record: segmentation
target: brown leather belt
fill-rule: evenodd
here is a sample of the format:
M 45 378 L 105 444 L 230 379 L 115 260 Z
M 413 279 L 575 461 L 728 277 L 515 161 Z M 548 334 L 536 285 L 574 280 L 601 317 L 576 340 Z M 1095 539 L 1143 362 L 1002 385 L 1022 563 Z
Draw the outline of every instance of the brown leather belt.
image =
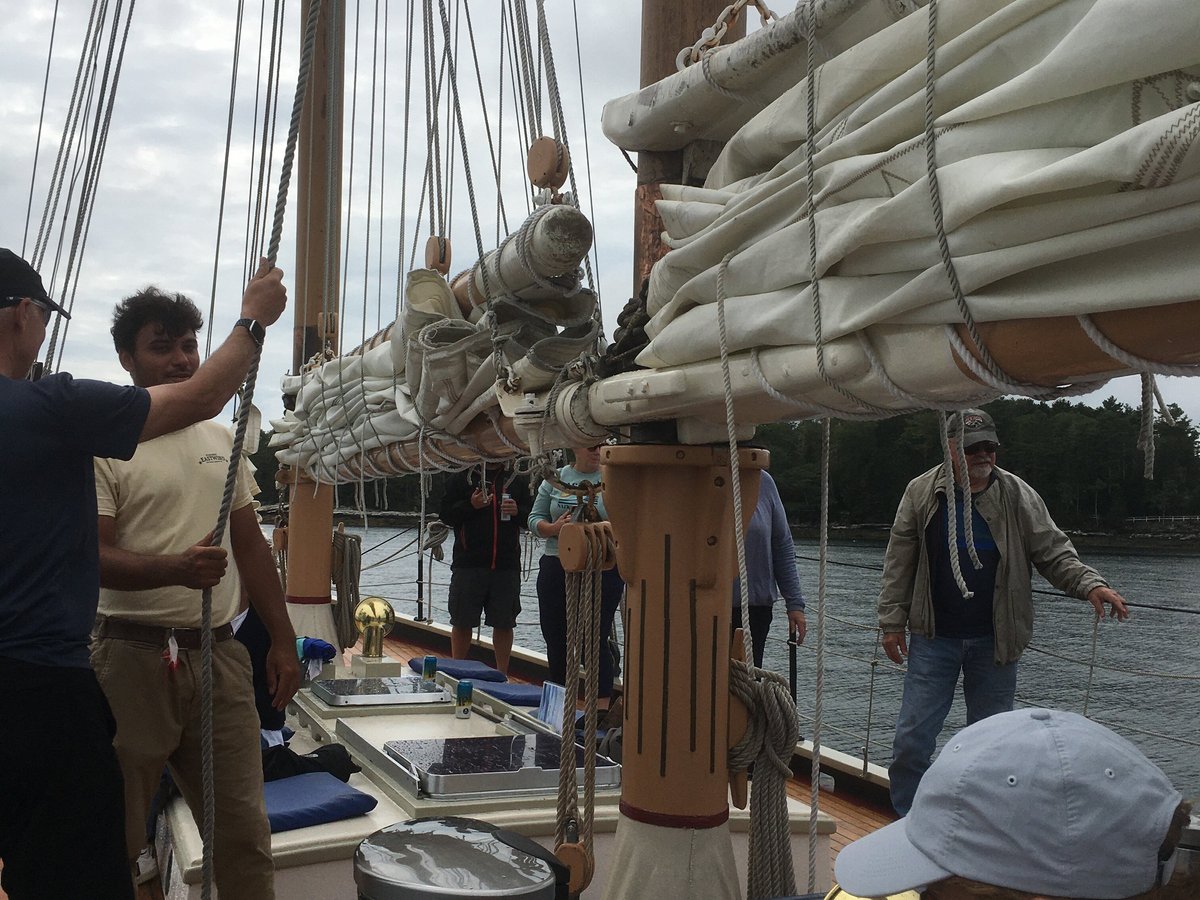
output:
M 195 650 L 200 648 L 202 630 L 198 628 L 173 628 L 143 624 L 115 618 L 102 616 L 98 618 L 94 632 L 95 638 L 126 640 L 152 644 L 164 648 L 173 635 L 179 648 Z M 233 628 L 230 622 L 213 629 L 213 642 L 221 642 L 233 637 Z

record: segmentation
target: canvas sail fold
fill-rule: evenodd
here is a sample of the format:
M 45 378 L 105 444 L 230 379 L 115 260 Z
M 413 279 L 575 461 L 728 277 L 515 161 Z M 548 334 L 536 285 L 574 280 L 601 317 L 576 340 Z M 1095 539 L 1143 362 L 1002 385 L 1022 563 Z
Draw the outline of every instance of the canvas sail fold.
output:
M 652 268 L 647 299 L 649 345 L 636 357 L 647 383 L 682 369 L 696 385 L 708 381 L 694 370 L 719 357 L 716 303 L 723 283 L 729 352 L 784 356 L 779 385 L 742 386 L 739 410 L 762 422 L 790 404 L 793 419 L 805 410 L 864 413 L 816 372 L 815 346 L 819 323 L 829 377 L 873 406 L 900 411 L 914 404 L 897 385 L 909 384 L 931 402 L 968 402 L 1004 391 L 967 373 L 973 352 L 946 345 L 950 328 L 966 324 L 943 255 L 927 166 L 926 128 L 928 10 L 922 8 L 874 32 L 813 70 L 814 140 L 807 142 L 809 83 L 803 61 L 792 67 L 793 83 L 732 134 L 701 187 L 664 185 L 658 205 L 670 251 Z M 1189 0 L 1013 0 L 1009 3 L 941 0 L 936 29 L 936 79 L 932 85 L 937 175 L 945 240 L 971 319 L 980 324 L 1172 309 L 1200 297 L 1200 260 L 1192 250 L 1200 240 L 1200 7 Z M 674 388 L 670 401 L 644 403 L 646 415 L 704 413 L 704 400 Z M 1051 388 L 1069 382 L 1070 361 L 1050 359 L 1032 381 Z M 1168 348 L 1163 363 L 1200 363 L 1199 345 Z M 592 390 L 598 422 L 612 418 L 611 390 Z M 1078 380 L 1093 383 L 1130 370 L 1115 360 Z M 929 328 L 922 356 L 911 356 L 911 332 Z M 809 200 L 815 205 L 816 256 L 810 259 Z M 609 136 L 629 150 L 633 129 Z M 820 282 L 820 309 L 814 305 L 813 274 Z

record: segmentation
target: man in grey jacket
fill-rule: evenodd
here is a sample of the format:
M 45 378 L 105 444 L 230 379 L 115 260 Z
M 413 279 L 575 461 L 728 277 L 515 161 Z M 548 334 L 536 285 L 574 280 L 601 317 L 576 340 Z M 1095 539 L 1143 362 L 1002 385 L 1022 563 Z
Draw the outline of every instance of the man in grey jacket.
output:
M 878 612 L 885 653 L 898 664 L 909 658 L 889 773 L 893 806 L 900 815 L 907 814 L 918 784 L 928 768 L 961 673 L 969 724 L 1013 708 L 1018 660 L 1033 634 L 1032 566 L 1065 594 L 1089 601 L 1102 619 L 1106 602 L 1119 620 L 1129 617 L 1124 600 L 1095 570 L 1082 563 L 1068 537 L 1055 525 L 1040 495 L 1022 479 L 995 466 L 999 441 L 992 418 L 983 410 L 969 409 L 948 418 L 949 455 L 955 462 L 953 483 L 944 463 L 911 481 L 900 502 L 886 552 Z M 969 506 L 962 485 L 970 485 Z M 969 529 L 963 509 L 970 508 Z M 952 483 L 953 503 L 946 501 Z

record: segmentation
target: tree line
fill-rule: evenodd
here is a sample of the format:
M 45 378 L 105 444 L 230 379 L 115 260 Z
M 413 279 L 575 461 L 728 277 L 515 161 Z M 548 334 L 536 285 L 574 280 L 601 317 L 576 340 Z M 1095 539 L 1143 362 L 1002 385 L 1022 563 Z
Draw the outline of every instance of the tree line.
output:
M 1174 425 L 1159 416 L 1156 425 L 1154 480 L 1145 480 L 1142 450 L 1137 449 L 1142 413 L 1110 397 L 1097 408 L 1062 400 L 1047 404 L 1026 399 L 998 399 L 984 407 L 995 421 L 1001 444 L 996 464 L 1026 480 L 1041 494 L 1058 524 L 1066 529 L 1121 531 L 1130 517 L 1200 515 L 1200 434 L 1178 406 L 1169 405 Z M 830 445 L 830 522 L 841 525 L 890 523 L 907 482 L 942 460 L 937 412 L 927 411 L 878 421 L 832 421 Z M 797 525 L 817 525 L 820 517 L 821 425 L 815 422 L 763 425 L 754 440 L 771 451 L 770 470 L 777 483 L 790 520 Z
M 1174 425 L 1159 416 L 1156 422 L 1155 472 L 1153 480 L 1144 479 L 1143 453 L 1138 449 L 1141 412 L 1110 397 L 1097 408 L 1063 400 L 1047 404 L 1025 399 L 998 399 L 985 407 L 995 420 L 1001 443 L 997 464 L 1021 477 L 1041 493 L 1059 526 L 1073 530 L 1121 531 L 1132 516 L 1200 516 L 1200 433 L 1176 405 L 1170 405 Z M 876 421 L 832 421 L 830 453 L 830 521 L 839 525 L 890 524 L 906 483 L 941 460 L 937 412 L 928 411 Z M 770 470 L 777 483 L 791 523 L 804 527 L 820 524 L 821 424 L 811 421 L 760 426 L 752 443 L 771 451 Z M 421 503 L 419 478 L 407 475 L 362 485 L 365 508 L 416 511 Z M 277 464 L 265 437 L 252 457 L 264 504 L 279 500 L 274 480 Z M 357 508 L 359 485 L 338 486 L 338 507 Z M 441 494 L 441 474 L 435 475 L 426 506 L 435 511 Z

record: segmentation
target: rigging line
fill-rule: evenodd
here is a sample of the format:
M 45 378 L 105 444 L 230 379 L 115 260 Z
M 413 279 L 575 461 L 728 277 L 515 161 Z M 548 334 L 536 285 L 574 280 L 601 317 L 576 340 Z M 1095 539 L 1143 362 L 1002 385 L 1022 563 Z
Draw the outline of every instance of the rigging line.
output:
M 90 229 L 95 207 L 95 199 L 99 177 L 106 151 L 112 114 L 126 47 L 131 25 L 135 0 L 131 0 L 114 73 L 114 77 L 100 138 L 99 150 L 89 193 L 89 201 L 86 205 L 86 221 L 83 226 L 82 239 L 77 234 L 75 244 L 79 249 L 79 257 L 75 272 L 74 282 L 70 282 L 70 291 L 67 305 L 68 311 L 73 310 L 82 264 L 83 255 Z M 63 325 L 60 320 L 55 326 L 62 325 L 62 340 L 55 368 L 61 368 L 66 337 L 70 327 L 70 319 Z
M 588 198 L 589 212 L 594 229 L 596 219 L 592 172 L 590 157 L 590 141 L 588 129 L 588 116 L 586 110 L 586 97 L 583 78 L 580 33 L 577 6 L 577 0 L 572 0 L 572 7 L 576 48 L 576 56 L 583 132 L 584 136 L 584 155 L 588 186 Z M 599 257 L 598 252 L 599 241 L 593 237 L 592 251 L 595 261 L 595 280 L 594 289 L 597 295 L 597 309 L 600 305 L 599 298 L 601 294 Z
M 324 254 L 324 289 L 322 305 L 325 320 L 319 353 L 333 352 L 327 336 L 335 326 L 340 339 L 341 323 L 336 321 L 340 303 L 337 275 L 340 258 L 340 187 L 343 168 L 342 143 L 337 139 L 344 131 L 344 87 L 338 79 L 345 70 L 345 0 L 332 0 L 330 17 L 338 34 L 334 42 L 336 58 L 327 68 L 327 103 L 331 106 L 330 114 L 326 116 L 325 143 L 326 170 L 324 208 L 326 238 L 323 242 Z M 317 448 L 315 435 L 310 434 L 315 452 Z M 314 128 L 309 140 L 317 140 Z M 311 229 L 311 215 L 305 218 Z
M 497 210 L 496 235 L 497 246 L 502 238 L 501 225 L 507 231 L 507 218 L 503 203 L 502 178 L 500 174 L 502 169 L 504 142 L 504 89 L 505 49 L 508 29 L 507 8 L 502 2 L 500 6 L 501 23 L 499 47 L 497 57 L 497 77 L 498 107 L 497 111 L 498 127 L 496 162 Z
M 448 101 L 445 113 L 446 118 L 443 132 L 447 135 L 445 150 L 445 165 L 443 179 L 445 186 L 446 198 L 445 202 L 447 227 L 453 228 L 453 205 L 455 181 L 455 155 L 453 149 L 455 129 L 451 105 Z M 452 48 L 449 33 L 444 38 L 443 54 L 450 59 L 458 59 L 458 23 L 454 20 L 452 29 L 454 33 L 454 43 Z M 458 10 L 459 5 L 455 4 L 454 11 Z
M 407 196 L 409 151 L 410 146 L 412 53 L 414 36 L 413 22 L 414 14 L 414 0 L 409 0 L 406 8 L 405 27 L 406 40 L 405 51 L 405 75 L 401 187 L 401 193 L 397 258 L 397 272 L 395 310 L 397 318 L 401 316 L 402 296 L 405 267 L 404 262 L 405 236 L 407 217 Z M 420 218 L 419 211 L 416 220 L 419 224 Z M 395 381 L 396 375 L 393 367 L 393 377 Z
M 28 240 L 34 193 L 35 189 L 42 134 L 45 117 L 48 87 L 58 20 L 59 0 L 55 0 L 46 64 L 38 126 L 33 158 L 33 162 L 23 235 L 21 256 L 24 257 Z
M 441 66 L 437 71 L 437 87 L 435 93 L 434 76 L 435 47 L 433 33 L 431 0 L 422 3 L 425 65 L 424 63 L 426 94 L 426 125 L 433 143 L 426 153 L 425 177 L 428 181 L 430 235 L 445 237 L 445 223 L 439 161 L 441 157 L 438 109 L 440 94 Z
M 264 33 L 266 26 L 266 0 L 260 0 L 260 12 L 257 48 L 253 112 L 249 129 L 251 144 L 249 159 L 253 160 L 259 148 L 257 138 L 257 129 L 260 108 L 263 108 L 263 145 L 261 152 L 265 152 L 265 144 L 269 123 L 270 84 L 266 93 L 267 98 L 264 102 L 262 86 Z M 257 170 L 261 183 L 262 167 L 251 164 L 248 168 L 246 179 L 246 207 L 245 226 L 242 238 L 242 269 L 249 269 L 252 249 L 255 245 L 255 175 Z M 268 62 L 268 80 L 274 68 Z M 216 268 L 214 263 L 214 300 L 215 296 Z M 211 342 L 211 319 L 207 338 Z
M 93 31 L 101 26 L 105 13 L 101 14 L 101 23 L 96 22 L 97 13 L 107 9 L 107 1 L 93 0 L 92 7 L 84 37 L 71 96 L 64 125 L 65 138 L 60 140 L 38 231 L 29 261 L 34 268 L 40 271 L 45 249 L 43 238 L 48 243 L 53 221 L 57 214 L 59 195 L 68 165 L 67 160 L 71 157 L 82 99 L 79 92 L 85 74 L 91 68 L 88 64 L 89 48 L 93 42 Z
M 247 282 L 252 273 L 251 266 L 260 255 L 257 251 L 260 245 L 266 202 L 266 186 L 269 178 L 268 169 L 278 111 L 278 53 L 281 35 L 281 0 L 274 0 L 270 45 L 267 62 L 267 84 L 262 99 L 262 132 L 258 147 L 259 159 L 257 167 L 251 167 L 248 179 L 247 220 L 243 255 L 245 276 Z M 260 109 L 260 87 L 262 79 L 262 36 L 266 20 L 264 0 L 260 12 L 260 29 L 256 86 L 253 123 L 257 123 Z M 253 157 L 254 145 L 252 136 L 251 152 Z M 257 185 L 254 179 L 257 168 Z
M 384 233 L 384 221 L 386 177 L 387 110 L 388 58 L 390 31 L 389 26 L 389 4 L 384 4 L 383 49 L 383 78 L 381 102 L 380 171 L 380 226 L 377 233 L 376 316 L 376 331 L 383 327 L 382 301 Z M 386 480 L 383 497 L 385 508 L 387 503 Z
M 363 283 L 363 311 L 361 325 L 361 345 L 365 345 L 367 338 L 367 305 L 369 298 L 373 202 L 375 167 L 375 121 L 379 82 L 378 76 L 379 24 L 379 0 L 375 0 L 374 6 L 371 90 L 369 125 L 367 189 L 367 205 L 365 221 Z M 365 402 L 365 385 L 362 396 Z
M 342 239 L 342 275 L 338 322 L 338 345 L 334 351 L 340 354 L 342 345 L 346 312 L 347 291 L 353 219 L 357 118 L 357 107 L 361 21 L 361 0 L 355 0 L 355 17 L 353 63 L 353 72 L 351 92 L 351 111 L 349 128 L 350 138 L 350 148 L 348 166 L 348 184 L 345 196 L 345 227 Z
M 484 250 L 480 228 L 478 211 L 471 172 L 465 130 L 464 131 L 455 67 L 453 58 L 448 57 L 447 62 L 452 102 L 460 141 L 464 174 L 471 210 L 478 255 L 482 261 Z M 449 46 L 450 26 L 444 0 L 438 0 L 438 4 L 445 41 Z M 482 270 L 486 290 L 486 266 Z
M 1127 607 L 1187 614 L 1200 615 L 1200 609 L 1130 601 L 1126 600 Z M 849 568 L 853 568 L 879 572 L 883 571 L 883 566 L 830 560 L 828 564 Z M 1079 599 L 1059 591 L 1054 591 L 1037 588 L 1032 588 L 1032 594 L 1063 600 L 1075 600 Z M 818 558 L 795 553 L 794 558 L 800 560 L 819 562 Z
M 209 900 L 212 892 L 215 809 L 213 762 L 212 589 L 208 588 L 202 593 L 202 673 L 201 746 L 202 768 L 202 899 Z M 302 48 L 287 144 L 281 170 L 267 260 L 273 265 L 278 253 L 307 83 L 311 69 L 317 21 L 322 0 L 311 0 Z M 214 530 L 214 545 L 219 545 L 223 536 L 231 507 L 261 355 L 261 347 L 253 355 L 246 379 L 243 396 L 237 410 L 236 426 L 221 504 Z
M 525 0 L 514 0 L 514 11 L 513 24 L 519 60 L 523 77 L 521 82 L 527 107 L 527 120 L 529 124 L 529 134 L 532 138 L 535 131 L 539 136 L 542 130 L 541 123 L 540 82 L 536 83 L 531 61 L 533 53 L 529 34 L 528 11 Z
M 491 161 L 497 187 L 498 216 L 503 220 L 505 229 L 507 230 L 507 221 L 503 204 L 503 192 L 500 188 L 500 171 L 488 113 L 488 105 L 485 99 L 484 89 L 472 21 L 467 0 L 464 0 L 463 6 L 467 25 L 468 37 L 475 69 L 477 86 Z M 503 82 L 501 78 L 499 85 L 502 99 Z M 500 111 L 501 116 L 503 107 L 501 102 Z M 499 226 L 497 241 L 499 241 Z
M 817 368 L 822 381 L 855 406 L 868 412 L 884 415 L 892 414 L 860 398 L 830 376 L 825 363 L 825 344 L 823 336 L 823 315 L 820 289 L 821 283 L 817 245 L 817 215 L 815 167 L 816 141 L 816 79 L 815 44 L 817 40 L 816 0 L 810 0 L 804 7 L 803 21 L 806 48 L 805 67 L 805 179 L 806 183 L 805 214 L 807 225 L 810 290 Z
M 233 60 L 231 70 L 225 146 L 224 152 L 218 211 L 218 219 L 213 264 L 205 348 L 205 359 L 211 353 L 212 323 L 215 316 L 216 291 L 227 189 L 237 91 L 237 84 L 244 20 L 244 0 L 238 0 L 235 27 Z M 261 59 L 261 25 L 260 27 L 260 61 Z
M 31 261 L 35 267 L 41 269 L 53 233 L 57 228 L 58 238 L 55 247 L 55 259 L 51 274 L 50 293 L 54 295 L 69 216 L 74 201 L 75 193 L 86 162 L 81 143 L 77 153 L 74 144 L 77 130 L 81 128 L 86 132 L 91 118 L 96 89 L 96 65 L 104 24 L 107 20 L 107 0 L 102 5 L 95 30 L 89 37 L 89 46 L 84 49 L 87 61 L 83 92 L 71 124 L 70 141 L 54 195 L 54 207 L 51 211 L 49 226 L 40 249 L 35 245 L 36 261 Z M 71 173 L 67 196 L 64 205 L 61 225 L 56 225 L 61 190 L 69 169 Z
M 512 86 L 514 107 L 519 137 L 526 149 L 532 144 L 531 126 L 528 120 L 520 75 L 521 70 L 520 66 L 513 0 L 509 0 L 509 20 L 514 23 L 510 26 L 510 37 L 508 46 L 510 82 Z M 532 213 L 535 188 L 529 181 L 526 173 L 521 172 L 519 176 L 524 188 L 524 197 L 526 209 L 526 217 Z
M 555 124 L 556 137 L 563 147 L 569 147 L 565 117 L 556 72 L 544 6 L 544 0 L 537 0 L 540 52 L 545 61 L 548 92 Z M 568 173 L 572 204 L 576 209 L 580 209 L 580 200 L 574 166 L 568 166 Z M 597 295 L 597 301 L 593 307 L 593 319 L 598 325 L 598 351 L 603 345 L 603 324 L 601 304 Z M 590 253 L 585 256 L 583 261 L 589 287 L 595 291 L 597 286 L 592 269 Z M 593 239 L 592 250 L 597 245 Z
M 96 113 L 84 169 L 84 182 L 76 212 L 76 220 L 63 283 L 63 293 L 70 293 L 69 307 L 73 307 L 74 297 L 82 265 L 84 225 L 90 223 L 115 102 L 124 55 L 136 0 L 130 0 L 120 47 L 115 66 L 113 60 L 123 0 L 118 0 L 114 13 L 102 80 L 96 104 Z M 46 357 L 47 365 L 51 359 L 61 331 L 65 334 L 65 327 L 61 315 L 56 320 Z M 64 233 L 66 221 L 64 216 Z
M 269 186 L 274 168 L 274 154 L 278 122 L 280 117 L 281 87 L 281 72 L 283 53 L 283 35 L 285 34 L 287 5 L 286 0 L 277 0 L 279 7 L 278 25 L 275 30 L 278 38 L 278 45 L 273 57 L 273 89 L 269 96 L 271 124 L 269 138 L 264 136 L 267 153 L 265 171 L 259 195 L 260 210 L 256 210 L 256 219 L 253 245 L 255 251 L 247 261 L 246 282 L 253 273 L 249 267 L 257 257 L 263 255 L 266 236 L 265 232 L 266 214 L 269 196 Z

